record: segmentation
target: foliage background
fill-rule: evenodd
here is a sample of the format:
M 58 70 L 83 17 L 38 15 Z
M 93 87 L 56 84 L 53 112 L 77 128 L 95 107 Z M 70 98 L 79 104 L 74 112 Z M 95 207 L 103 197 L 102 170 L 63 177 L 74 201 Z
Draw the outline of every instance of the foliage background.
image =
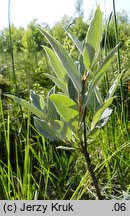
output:
M 86 163 L 80 153 L 76 153 L 72 150 L 60 150 L 55 147 L 64 144 L 46 140 L 35 130 L 31 114 L 25 110 L 1 95 L 0 108 L 0 188 L 1 192 L 0 199 L 95 199 L 95 194 L 88 173 L 85 167 Z M 108 199 L 116 198 L 120 199 L 124 196 L 129 197 L 130 183 L 130 176 L 129 167 L 130 169 L 129 134 L 130 126 L 129 122 L 130 118 L 129 89 L 129 76 L 130 56 L 129 52 L 130 46 L 130 24 L 126 13 L 122 14 L 118 13 L 117 16 L 119 40 L 121 44 L 120 52 L 121 56 L 121 68 L 126 71 L 123 77 L 123 83 L 124 101 L 126 117 L 126 122 L 122 124 L 121 113 L 122 111 L 119 88 L 116 93 L 117 97 L 112 106 L 114 110 L 108 125 L 103 128 L 100 135 L 96 141 L 94 147 L 90 146 L 91 157 L 93 158 L 96 165 L 95 171 L 98 177 L 103 192 Z M 18 30 L 15 26 L 11 26 L 12 37 L 17 89 L 14 83 L 12 70 L 11 51 L 9 33 L 9 29 L 4 29 L 0 34 L 0 88 L 2 93 L 18 94 L 19 97 L 29 100 L 29 91 L 32 89 L 43 96 L 45 100 L 49 90 L 53 87 L 53 83 L 43 75 L 47 73 L 53 74 L 52 69 L 42 48 L 43 45 L 51 47 L 36 27 L 35 19 L 29 24 L 27 29 L 19 28 Z M 61 21 L 51 28 L 45 23 L 44 28 L 48 30 L 66 49 L 74 60 L 77 60 L 78 54 L 76 48 L 63 29 L 64 26 L 69 26 L 71 30 L 78 38 L 82 42 L 85 38 L 89 23 L 84 23 L 81 11 L 79 11 L 80 15 L 75 18 L 64 17 Z M 101 45 L 101 57 L 109 52 L 116 45 L 114 20 L 113 16 L 108 20 L 104 21 L 104 32 Z M 102 95 L 105 95 L 115 76 L 115 72 L 119 68 L 115 59 L 101 84 L 102 90 Z

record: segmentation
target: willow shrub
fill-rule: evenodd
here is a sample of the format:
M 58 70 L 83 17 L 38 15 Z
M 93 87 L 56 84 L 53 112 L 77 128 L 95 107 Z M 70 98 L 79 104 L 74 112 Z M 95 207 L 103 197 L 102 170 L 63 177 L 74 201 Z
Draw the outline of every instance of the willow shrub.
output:
M 42 96 L 37 94 L 31 90 L 30 93 L 31 104 L 25 100 L 12 95 L 5 95 L 26 108 L 35 115 L 34 118 L 34 124 L 37 130 L 46 138 L 50 140 L 54 140 L 58 141 L 61 140 L 66 144 L 61 148 L 72 148 L 81 152 L 85 157 L 90 175 L 92 179 L 98 199 L 103 199 L 99 188 L 97 179 L 93 170 L 92 162 L 91 161 L 88 150 L 88 144 L 93 144 L 93 142 L 99 134 L 101 129 L 108 121 L 113 109 L 109 108 L 109 107 L 113 101 L 115 91 L 119 83 L 122 73 L 118 75 L 107 93 L 105 98 L 103 98 L 100 89 L 100 81 L 104 76 L 106 71 L 109 67 L 117 50 L 118 45 L 105 57 L 99 62 L 100 45 L 102 38 L 103 31 L 102 28 L 102 14 L 99 6 L 98 6 L 91 21 L 84 43 L 82 44 L 72 32 L 68 28 L 64 29 L 71 39 L 79 51 L 79 57 L 78 61 L 74 62 L 64 47 L 53 37 L 45 30 L 38 26 L 37 27 L 46 38 L 50 44 L 52 49 L 43 45 L 43 47 L 47 55 L 54 72 L 54 75 L 48 74 L 44 74 L 48 77 L 56 84 L 48 93 L 47 100 L 43 100 Z M 91 116 L 89 114 L 91 110 Z

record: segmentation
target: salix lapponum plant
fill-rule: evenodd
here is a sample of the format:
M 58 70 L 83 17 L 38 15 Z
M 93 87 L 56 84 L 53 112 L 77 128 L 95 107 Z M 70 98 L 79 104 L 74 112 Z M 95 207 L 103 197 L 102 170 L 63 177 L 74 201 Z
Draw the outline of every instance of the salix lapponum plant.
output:
M 48 73 L 44 75 L 50 79 L 56 84 L 50 91 L 47 96 L 47 101 L 43 100 L 42 96 L 36 94 L 32 89 L 30 92 L 30 98 L 32 103 L 12 95 L 7 95 L 15 101 L 26 108 L 34 114 L 34 124 L 38 131 L 46 138 L 50 140 L 61 140 L 70 147 L 80 150 L 84 156 L 87 163 L 88 168 L 98 199 L 103 199 L 99 187 L 97 178 L 96 178 L 92 164 L 88 150 L 88 144 L 94 140 L 99 134 L 100 130 L 107 122 L 112 112 L 112 108 L 109 108 L 114 98 L 114 94 L 120 80 L 122 73 L 117 76 L 113 84 L 110 88 L 105 98 L 102 98 L 99 85 L 101 80 L 105 74 L 111 63 L 114 55 L 117 49 L 118 45 L 105 57 L 100 62 L 98 62 L 100 50 L 100 45 L 102 38 L 102 14 L 99 6 L 98 6 L 91 21 L 84 43 L 82 44 L 77 38 L 69 29 L 65 28 L 65 30 L 79 51 L 80 55 L 78 61 L 74 62 L 64 47 L 53 37 L 45 30 L 38 26 L 38 28 L 48 41 L 53 49 L 43 46 L 54 72 L 54 75 Z M 88 121 L 88 115 L 90 109 L 91 111 L 91 120 Z M 56 91 L 56 85 L 60 89 L 60 91 Z M 92 107 L 96 101 L 96 107 Z

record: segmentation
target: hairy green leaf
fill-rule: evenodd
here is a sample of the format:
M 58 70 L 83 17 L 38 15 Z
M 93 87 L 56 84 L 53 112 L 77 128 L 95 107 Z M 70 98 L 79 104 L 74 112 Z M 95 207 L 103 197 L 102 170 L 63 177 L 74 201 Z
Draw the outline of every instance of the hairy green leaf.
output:
M 57 140 L 59 139 L 67 143 L 67 142 L 71 142 L 72 138 L 72 133 L 70 129 L 68 128 L 64 122 L 57 120 L 53 121 L 55 120 L 49 121 L 51 122 L 46 122 L 43 120 L 37 119 L 39 118 L 34 117 L 34 122 L 35 126 L 39 132 L 41 134 L 45 137 L 51 140 Z
M 41 95 L 37 95 L 33 90 L 30 90 L 30 100 L 32 101 L 33 105 L 37 107 L 38 109 L 43 111 L 45 106 L 45 103 L 42 96 Z
M 69 127 L 75 132 L 76 131 L 79 129 L 79 123 L 78 125 L 79 115 L 78 108 L 75 102 L 69 98 L 63 95 L 54 94 L 50 96 L 50 98 L 54 103 L 56 107 L 57 111 L 61 117 L 65 122 L 68 126 Z
M 117 77 L 116 79 L 110 88 L 106 97 L 106 100 L 114 95 L 115 92 L 117 88 L 119 83 L 122 76 L 122 73 L 120 73 Z
M 69 37 L 71 38 L 73 42 L 76 46 L 80 53 L 83 54 L 83 48 L 82 44 L 78 39 L 72 32 L 69 28 L 64 28 Z
M 56 40 L 46 31 L 43 29 L 39 27 L 40 30 L 44 35 L 47 39 L 51 45 L 55 52 L 58 56 L 63 65 L 67 72 L 75 87 L 80 94 L 82 87 L 81 80 L 81 76 L 76 67 L 73 61 L 69 55 L 68 54 L 68 53 L 62 45 Z
M 113 110 L 109 108 L 106 108 L 104 112 L 102 114 L 99 120 L 97 126 L 96 124 L 96 128 L 102 128 L 105 124 L 106 126 L 107 121 L 108 121 Z
M 70 150 L 75 150 L 75 148 L 71 147 L 62 146 L 58 146 L 57 148 L 56 146 L 56 149 L 67 150 L 72 151 Z
M 101 117 L 101 116 L 107 107 L 108 109 L 108 106 L 110 106 L 114 98 L 114 97 L 110 98 L 100 107 L 100 108 L 93 117 L 91 125 L 91 130 L 94 129 Z M 104 115 L 104 118 L 107 117 L 107 112 L 105 117 Z
M 27 109 L 38 117 L 45 120 L 47 118 L 44 112 L 43 114 L 43 111 L 39 110 L 37 107 L 30 103 L 25 100 L 15 96 L 13 95 L 5 94 L 3 95 L 7 96 L 12 99 L 17 103 L 21 105 L 22 106 Z
M 104 75 L 106 71 L 110 65 L 113 59 L 113 57 L 116 51 L 118 46 L 120 45 L 118 44 L 108 55 L 105 59 L 101 66 L 100 67 L 98 71 L 93 78 L 91 83 L 90 83 L 88 91 L 86 95 L 84 106 L 86 106 L 93 92 L 93 90 L 94 92 L 96 88 L 101 79 Z
M 68 95 L 68 91 L 61 81 L 59 79 L 52 75 L 45 73 L 44 74 L 44 75 L 53 81 L 56 85 L 58 87 L 67 95 Z
M 48 118 L 52 120 L 52 119 L 57 120 L 59 119 L 59 114 L 57 112 L 53 102 L 50 100 L 49 96 L 55 93 L 55 85 L 49 92 L 47 96 L 47 112 Z
M 93 59 L 95 52 L 94 48 L 92 47 L 94 46 L 89 45 L 91 44 L 86 43 L 84 48 L 83 55 L 84 64 L 86 68 L 89 72 L 91 71 L 91 67 L 92 65 Z
M 100 132 L 100 129 L 96 128 L 92 129 L 87 135 L 87 138 L 90 139 L 94 139 L 98 137 Z
M 66 84 L 68 80 L 68 75 L 66 71 L 66 70 L 56 54 L 55 55 L 54 51 L 47 47 L 43 46 L 47 54 L 53 69 L 56 76 L 63 84 L 65 87 L 66 89 Z
M 84 75 L 86 70 L 85 67 L 83 57 L 83 55 L 80 55 L 79 58 L 79 63 L 80 67 L 79 65 L 79 70 L 82 76 Z
M 58 139 L 55 133 L 49 126 L 47 122 L 38 118 L 34 117 L 34 123 L 35 127 L 42 136 L 50 140 L 55 141 L 53 140 L 59 141 L 59 137 Z
M 70 78 L 69 77 L 68 84 L 69 97 L 76 102 L 77 102 L 78 96 L 77 90 L 75 88 Z
M 93 46 L 93 48 L 95 52 L 93 52 L 93 57 L 91 56 L 93 59 L 94 55 L 94 53 L 98 53 L 99 52 L 100 44 L 102 37 L 102 15 L 99 5 L 98 6 L 95 12 L 94 17 L 93 17 L 88 30 L 86 38 L 86 43 L 90 45 L 92 48 Z
M 98 86 L 94 89 L 96 90 L 94 91 L 97 99 L 101 107 L 102 103 L 103 105 L 103 100 L 101 94 L 101 92 Z

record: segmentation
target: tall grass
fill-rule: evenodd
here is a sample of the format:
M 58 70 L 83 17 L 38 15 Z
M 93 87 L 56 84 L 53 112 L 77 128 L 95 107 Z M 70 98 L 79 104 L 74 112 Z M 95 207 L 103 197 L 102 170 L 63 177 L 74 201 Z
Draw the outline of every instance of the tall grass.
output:
M 2 104 L 1 102 L 0 111 L 2 119 L 2 129 L 4 133 L 5 147 L 7 149 L 6 158 L 7 162 L 3 163 L 0 159 L 0 182 L 1 194 L 0 199 L 93 199 L 97 198 L 92 186 L 90 177 L 88 171 L 85 171 L 85 161 L 81 155 L 75 155 L 74 151 L 71 152 L 55 149 L 56 145 L 47 141 L 36 132 L 30 121 L 30 113 L 27 114 L 27 119 L 26 132 L 25 129 L 20 133 L 20 137 L 15 139 L 13 144 L 10 140 L 10 135 L 11 123 L 10 125 L 11 114 L 8 112 L 6 120 L 2 108 Z M 122 198 L 123 191 L 129 191 L 129 181 L 130 175 L 128 171 L 130 168 L 129 160 L 130 162 L 129 150 L 130 142 L 126 141 L 127 134 L 120 124 L 115 129 L 115 140 L 113 144 L 111 121 L 108 127 L 111 134 L 108 141 L 107 128 L 106 126 L 101 132 L 100 138 L 95 141 L 95 147 L 89 146 L 92 156 L 96 162 L 95 172 L 101 185 L 101 192 L 108 199 L 116 198 L 117 199 Z M 11 145 L 15 145 L 15 155 L 14 157 L 16 168 L 12 167 L 12 156 L 10 152 Z M 35 134 L 32 141 L 31 134 Z M 19 147 L 22 143 L 22 152 Z M 20 154 L 22 154 L 22 162 L 21 159 Z
M 12 71 L 13 77 L 12 75 L 13 79 L 12 78 L 15 88 L 15 94 L 18 95 L 18 89 L 17 80 L 15 68 L 14 53 L 13 46 L 12 33 L 11 26 L 10 11 L 10 0 L 8 0 L 8 19 L 9 33 L 10 50 L 12 65 Z
M 33 126 L 31 114 L 29 112 L 25 112 L 25 116 L 22 116 L 23 120 L 22 125 L 19 118 L 17 115 L 16 124 L 19 127 L 16 130 L 15 138 L 12 142 L 11 137 L 13 124 L 12 121 L 13 115 L 9 108 L 6 112 L 4 111 L 2 101 L 0 96 L 0 117 L 1 123 L 0 127 L 2 136 L 0 145 L 2 145 L 5 150 L 4 156 L 5 160 L 0 159 L 0 191 L 1 189 L 0 199 L 59 199 L 97 199 L 97 195 L 95 194 L 89 173 L 85 170 L 86 163 L 79 151 L 77 154 L 72 150 L 61 150 L 56 148 L 60 143 L 50 142 L 40 135 Z M 125 116 L 124 100 L 123 93 L 123 86 L 121 81 L 120 89 L 121 95 L 121 108 L 120 113 L 113 104 L 113 114 L 108 124 L 101 131 L 100 135 L 92 147 L 90 143 L 88 147 L 91 153 L 91 156 L 96 166 L 94 170 L 101 186 L 101 193 L 108 199 L 116 199 L 123 198 L 123 191 L 130 192 L 130 175 L 129 171 L 130 167 L 130 158 L 129 149 L 130 145 L 129 138 L 129 132 L 130 126 Z M 115 29 L 116 41 L 118 44 L 118 34 L 115 5 L 115 1 L 113 0 L 113 8 L 115 20 Z M 14 58 L 12 54 L 12 64 L 14 75 L 14 81 L 17 90 L 17 83 L 15 75 Z M 120 51 L 118 49 L 118 64 L 119 74 L 121 71 Z M 104 80 L 107 86 L 110 86 L 108 73 Z M 13 144 L 15 150 L 12 155 L 11 149 Z M 122 125 L 122 119 L 126 122 Z M 16 110 L 20 110 L 18 106 Z M 15 163 L 11 163 L 13 159 Z
M 120 84 L 120 89 L 121 105 L 121 118 L 122 124 L 123 122 L 126 129 L 128 137 L 129 140 L 130 137 L 130 132 L 129 134 L 128 123 L 126 112 L 127 114 L 127 112 L 125 108 L 124 99 L 124 92 L 122 79 L 121 77 Z M 115 34 L 116 44 L 120 43 L 119 42 L 119 37 L 118 26 L 116 12 L 116 7 L 115 0 L 113 0 L 113 12 L 114 16 L 115 30 Z M 118 70 L 120 74 L 122 70 L 121 67 L 121 62 L 120 51 L 120 47 L 118 47 L 117 50 L 117 54 L 118 66 Z
M 4 137 L 1 139 L 4 140 L 4 147 L 6 151 L 5 157 L 5 163 L 0 159 L 0 186 L 1 192 L 0 199 L 25 199 L 29 200 L 36 199 L 54 199 L 56 198 L 60 199 L 68 197 L 69 199 L 69 195 L 71 190 L 71 184 L 74 184 L 74 177 L 70 173 L 70 169 L 73 174 L 74 161 L 77 157 L 73 157 L 70 153 L 63 152 L 60 150 L 54 148 L 57 146 L 51 144 L 38 134 L 36 130 L 32 125 L 30 121 L 30 113 L 27 113 L 26 120 L 26 126 L 24 129 L 24 124 L 22 130 L 17 118 L 16 124 L 19 125 L 16 132 L 17 136 L 14 140 L 10 140 L 11 120 L 12 115 L 10 109 L 6 115 L 3 110 L 2 100 L 0 100 L 0 112 L 1 126 L 1 130 L 4 134 Z M 11 148 L 12 150 L 12 145 L 16 147 L 12 157 Z M 17 135 L 17 131 L 21 132 Z M 16 108 L 19 109 L 19 107 Z M 63 190 L 60 189 L 63 188 Z

